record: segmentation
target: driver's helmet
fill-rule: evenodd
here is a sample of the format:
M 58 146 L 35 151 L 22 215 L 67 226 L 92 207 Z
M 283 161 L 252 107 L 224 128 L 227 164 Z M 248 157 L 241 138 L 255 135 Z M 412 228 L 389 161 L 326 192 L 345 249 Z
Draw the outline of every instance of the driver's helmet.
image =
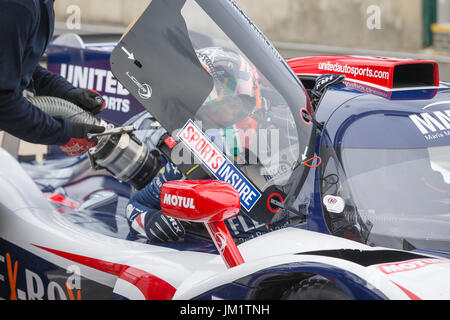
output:
M 216 144 L 220 147 L 229 155 L 236 156 L 248 149 L 250 144 L 254 142 L 256 136 L 255 131 L 259 123 L 251 117 L 256 110 L 261 108 L 261 99 L 258 78 L 258 71 L 248 63 L 244 57 L 229 49 L 218 47 L 209 47 L 195 51 L 202 65 L 212 76 L 214 83 L 214 88 L 196 115 L 197 120 L 201 120 L 209 135 L 214 139 Z

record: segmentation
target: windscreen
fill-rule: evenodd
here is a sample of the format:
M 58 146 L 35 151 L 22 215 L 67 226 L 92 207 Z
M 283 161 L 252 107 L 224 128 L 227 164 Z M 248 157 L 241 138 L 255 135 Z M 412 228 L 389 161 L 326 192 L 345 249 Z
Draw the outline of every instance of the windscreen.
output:
M 347 229 L 358 228 L 357 234 L 367 242 L 382 246 L 395 247 L 401 249 L 427 249 L 450 250 L 450 173 L 448 163 L 450 155 L 450 146 L 426 149 L 407 149 L 399 150 L 347 149 L 343 150 L 343 165 L 346 171 L 346 177 L 337 195 L 343 199 L 347 207 L 344 213 L 349 224 Z
M 308 108 L 309 102 L 304 88 L 281 56 L 248 17 L 231 0 L 175 0 L 171 1 L 153 0 L 147 9 L 118 45 L 111 56 L 111 68 L 118 79 L 164 127 L 178 144 L 169 154 L 171 161 L 187 174 L 198 165 L 210 176 L 232 184 L 240 192 L 242 208 L 258 221 L 272 222 L 290 198 L 294 198 L 305 178 L 307 167 L 301 165 L 302 160 L 309 159 L 314 151 L 310 145 L 312 141 L 312 126 L 301 119 L 300 109 Z M 278 206 L 271 206 L 270 199 L 276 199 Z
M 333 234 L 358 240 L 373 245 L 391 247 L 408 250 L 415 249 L 431 249 L 448 251 L 450 247 L 450 168 L 449 164 L 450 152 L 450 138 L 445 127 L 439 132 L 428 123 L 416 119 L 434 119 L 435 114 L 442 115 L 441 111 L 434 110 L 433 117 L 427 118 L 425 113 L 403 115 L 399 112 L 380 112 L 358 118 L 343 132 L 341 148 L 323 147 L 322 151 L 326 154 L 322 174 L 322 195 L 327 222 Z M 332 202 L 340 203 L 339 207 Z

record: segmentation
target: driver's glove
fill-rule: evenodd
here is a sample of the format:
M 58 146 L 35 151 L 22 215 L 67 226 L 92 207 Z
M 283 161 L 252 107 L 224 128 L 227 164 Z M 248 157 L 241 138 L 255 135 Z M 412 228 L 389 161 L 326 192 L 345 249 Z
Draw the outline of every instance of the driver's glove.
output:
M 81 108 L 86 111 L 96 115 L 103 111 L 106 105 L 106 103 L 102 96 L 95 90 L 74 88 L 70 90 L 64 95 L 63 99 L 73 103 Z
M 166 242 L 182 240 L 185 234 L 185 230 L 180 221 L 174 218 L 164 215 L 161 210 L 149 209 L 142 205 L 131 200 L 127 207 L 127 217 L 131 230 L 141 236 L 155 242 Z
M 182 240 L 185 234 L 185 230 L 183 226 L 180 221 L 174 218 L 165 215 L 160 211 L 152 213 L 147 213 L 144 224 L 147 237 L 149 240 L 157 242 L 162 242 L 177 241 Z
M 312 97 L 311 101 L 314 109 L 316 109 L 319 102 L 326 89 L 331 85 L 342 83 L 345 79 L 347 77 L 343 74 L 323 74 L 317 78 L 314 88 L 311 91 Z

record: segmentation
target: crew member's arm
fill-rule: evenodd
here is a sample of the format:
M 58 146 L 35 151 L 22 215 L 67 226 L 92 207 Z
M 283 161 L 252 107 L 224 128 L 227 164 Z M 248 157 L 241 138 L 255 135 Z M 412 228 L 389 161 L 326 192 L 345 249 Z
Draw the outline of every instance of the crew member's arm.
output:
M 42 66 L 38 65 L 33 75 L 33 83 L 35 91 L 37 96 L 51 96 L 60 98 L 64 98 L 64 95 L 70 90 L 75 88 L 71 83 L 61 76 L 50 71 Z
M 93 90 L 78 88 L 75 87 L 63 77 L 48 70 L 39 65 L 33 74 L 34 86 L 37 95 L 42 96 L 51 96 L 61 98 L 73 103 L 85 110 L 95 115 L 99 114 L 105 108 L 106 103 L 102 96 L 97 92 Z
M 30 103 L 23 95 L 21 91 L 21 84 L 22 62 L 24 58 L 24 52 L 32 26 L 32 22 L 35 18 L 33 13 L 27 8 L 23 7 L 18 3 L 12 1 L 0 3 L 0 40 L 3 44 L 0 53 L 0 129 L 28 142 L 49 145 L 63 145 L 68 142 L 71 137 L 72 127 L 71 123 L 67 120 L 61 117 L 52 117 Z

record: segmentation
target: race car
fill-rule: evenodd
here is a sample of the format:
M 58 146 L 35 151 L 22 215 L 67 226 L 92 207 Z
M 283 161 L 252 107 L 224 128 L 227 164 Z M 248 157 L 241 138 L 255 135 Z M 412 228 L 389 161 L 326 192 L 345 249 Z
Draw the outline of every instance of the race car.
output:
M 251 299 L 448 299 L 450 295 L 449 225 L 445 208 L 448 201 L 448 176 L 445 162 L 450 116 L 445 109 L 450 99 L 450 86 L 439 81 L 438 68 L 434 62 L 360 57 L 326 57 L 300 58 L 286 62 L 248 17 L 230 0 L 153 1 L 110 53 L 111 71 L 119 82 L 145 109 L 114 131 L 111 127 L 87 156 L 46 161 L 43 165 L 19 163 L 1 149 L 0 192 L 0 296 L 5 299 Z M 164 213 L 185 222 L 187 234 L 182 242 L 154 243 L 131 234 L 126 217 L 126 203 L 135 189 L 141 188 L 153 177 L 144 175 L 155 165 L 156 149 L 177 165 L 186 179 L 162 185 L 161 206 Z M 259 77 L 261 106 L 255 109 L 246 97 L 211 99 L 218 73 L 197 52 L 201 48 L 187 30 L 199 30 L 210 34 L 213 46 L 227 47 L 238 53 Z M 271 224 L 287 216 L 292 222 L 289 227 L 261 235 L 237 245 L 222 221 L 234 219 L 240 211 L 260 224 Z M 319 75 L 346 74 L 346 81 L 328 85 L 315 103 L 311 103 Z M 253 143 L 245 144 L 236 128 L 244 122 L 254 124 L 261 136 L 246 135 Z M 223 152 L 228 140 L 223 126 L 231 127 L 234 139 L 242 142 L 237 153 Z M 255 155 L 253 163 L 232 161 L 242 155 Z M 261 150 L 251 148 L 264 145 Z

